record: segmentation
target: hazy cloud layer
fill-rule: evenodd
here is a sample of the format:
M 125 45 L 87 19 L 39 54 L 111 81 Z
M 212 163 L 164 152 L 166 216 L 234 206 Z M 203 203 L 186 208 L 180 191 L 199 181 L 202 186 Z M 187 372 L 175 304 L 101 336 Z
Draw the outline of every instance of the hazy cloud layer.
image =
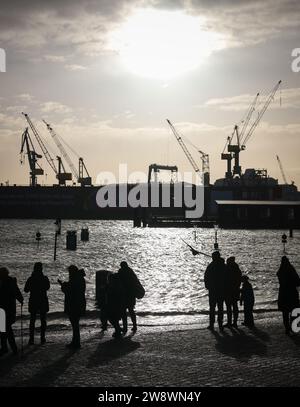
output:
M 198 0 L 175 1 L 143 0 L 90 0 L 82 2 L 78 0 L 52 1 L 41 1 L 35 0 L 27 1 L 24 8 L 24 1 L 18 0 L 1 2 L 0 15 L 0 42 L 8 47 L 12 47 L 21 51 L 39 48 L 68 47 L 69 50 L 91 56 L 100 55 L 109 51 L 107 40 L 107 34 L 138 7 L 151 7 L 159 9 L 176 10 L 184 10 L 188 13 L 204 17 L 206 21 L 206 29 L 227 34 L 228 38 L 227 46 L 237 46 L 258 44 L 272 38 L 280 37 L 283 31 L 293 34 L 299 29 L 300 13 L 300 2 L 295 0 L 236 1 L 230 0 L 218 1 Z M 60 62 L 60 56 L 47 55 L 48 60 Z
M 254 94 L 245 94 L 231 97 L 217 98 L 210 99 L 204 103 L 206 104 L 197 107 L 211 107 L 220 109 L 226 111 L 246 111 L 255 98 Z M 269 106 L 269 110 L 281 108 L 282 109 L 300 109 L 300 88 L 292 88 L 288 89 L 283 89 L 278 91 L 274 99 Z M 258 101 L 257 107 L 258 109 L 262 107 L 268 95 L 261 95 Z

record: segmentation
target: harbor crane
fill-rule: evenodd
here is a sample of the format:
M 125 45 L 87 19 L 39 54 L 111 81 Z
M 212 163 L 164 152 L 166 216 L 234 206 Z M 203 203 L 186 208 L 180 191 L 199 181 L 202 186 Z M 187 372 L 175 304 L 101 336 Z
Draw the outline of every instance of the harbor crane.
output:
M 281 79 L 275 86 L 269 94 L 263 106 L 259 111 L 256 118 L 248 130 L 247 129 L 251 118 L 256 108 L 257 101 L 259 96 L 259 92 L 255 97 L 253 101 L 248 110 L 245 120 L 244 119 L 241 133 L 239 130 L 239 126 L 235 124 L 234 130 L 231 136 L 232 137 L 228 137 L 225 147 L 221 155 L 221 159 L 227 160 L 227 167 L 226 178 L 231 178 L 235 175 L 241 176 L 242 172 L 239 160 L 239 156 L 241 151 L 245 150 L 247 143 L 253 134 L 270 104 L 274 99 L 274 97 L 281 84 Z M 231 165 L 231 160 L 234 159 L 234 166 L 232 172 Z M 236 144 L 232 144 L 232 140 L 236 135 Z M 227 154 L 225 152 L 227 146 Z
M 239 135 L 239 129 L 237 125 L 234 128 L 232 135 L 228 137 L 223 151 L 221 155 L 221 159 L 227 161 L 227 167 L 226 178 L 232 178 L 232 166 L 231 162 L 233 158 L 232 152 L 235 156 L 235 171 L 241 172 L 241 169 L 239 165 L 239 153 L 241 150 L 241 145 L 240 141 L 244 134 L 251 118 L 256 106 L 257 101 L 260 93 L 257 93 L 246 114 L 246 118 L 242 121 L 243 125 L 241 133 Z M 231 144 L 234 137 L 236 134 L 237 144 L 235 145 Z M 225 153 L 227 147 L 228 152 Z
M 37 176 L 45 174 L 44 173 L 44 171 L 38 163 L 37 160 L 43 157 L 41 155 L 37 153 L 36 153 L 32 140 L 29 134 L 28 128 L 27 126 L 22 135 L 21 148 L 20 152 L 21 156 L 24 152 L 24 148 L 26 147 L 26 152 L 30 169 L 30 186 L 36 187 L 37 183 Z M 23 164 L 23 160 L 21 157 L 21 164 Z
M 44 142 L 38 132 L 36 128 L 30 118 L 29 115 L 23 112 L 22 112 L 32 131 L 43 153 L 43 154 L 47 161 L 49 165 L 55 173 L 56 175 L 58 172 L 58 171 L 55 165 L 55 163 L 48 150 Z
M 79 168 L 78 172 L 70 157 L 69 156 L 60 140 L 59 136 L 58 135 L 50 124 L 43 120 L 49 132 L 57 146 L 62 155 L 68 164 L 77 182 L 81 184 L 81 186 L 86 186 L 91 185 L 91 177 L 90 177 L 82 157 L 79 157 Z M 84 176 L 84 172 L 86 172 L 87 176 L 85 178 Z M 72 173 L 71 176 L 72 178 Z
M 61 157 L 57 157 L 58 161 L 58 169 L 56 166 L 54 160 L 50 154 L 43 140 L 32 121 L 29 116 L 29 115 L 23 112 L 22 112 L 32 131 L 43 153 L 43 154 L 52 170 L 53 170 L 59 183 L 59 185 L 66 185 L 66 181 L 71 180 L 72 180 L 72 174 L 70 173 L 66 173 L 62 164 L 62 162 Z
M 285 185 L 289 185 L 289 184 L 286 177 L 283 167 L 283 166 L 280 159 L 278 155 L 276 155 L 276 160 L 277 158 L 278 163 L 281 173 L 283 180 Z M 294 181 L 292 181 L 291 183 L 293 186 L 294 182 Z
M 187 148 L 181 136 L 176 129 L 172 123 L 167 118 L 167 123 L 168 123 L 177 141 L 181 147 L 183 151 L 193 168 L 196 173 L 201 173 L 200 169 L 196 162 Z M 210 184 L 209 183 L 210 174 L 209 165 L 209 155 L 200 150 L 198 150 L 201 156 L 202 166 L 203 182 L 205 186 Z
M 178 170 L 178 167 L 176 166 L 162 165 L 156 164 L 152 164 L 149 166 L 148 173 L 148 183 L 152 182 L 151 181 L 152 176 L 152 172 L 154 172 L 154 182 L 158 182 L 158 173 L 162 170 L 171 172 L 171 182 L 173 182 L 173 174 L 177 174 Z

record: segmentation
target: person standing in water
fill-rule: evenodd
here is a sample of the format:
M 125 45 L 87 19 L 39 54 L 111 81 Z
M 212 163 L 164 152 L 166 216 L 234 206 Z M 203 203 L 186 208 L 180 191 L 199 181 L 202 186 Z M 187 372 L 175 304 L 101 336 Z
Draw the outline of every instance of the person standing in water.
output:
M 278 307 L 281 312 L 282 312 L 283 322 L 285 329 L 286 334 L 288 335 L 292 333 L 291 324 L 291 313 L 294 308 L 299 308 L 299 294 L 297 289 L 300 285 L 300 279 L 295 269 L 292 265 L 287 257 L 283 256 L 281 260 L 281 264 L 279 269 L 277 275 L 279 282 Z
M 34 264 L 34 268 L 31 277 L 28 278 L 25 285 L 24 290 L 26 293 L 30 293 L 29 304 L 28 308 L 30 315 L 30 332 L 29 345 L 33 345 L 34 343 L 35 324 L 38 313 L 39 314 L 41 323 L 41 335 L 40 340 L 43 345 L 46 341 L 45 335 L 46 329 L 46 315 L 49 310 L 49 303 L 47 295 L 47 292 L 50 288 L 50 283 L 48 277 L 43 274 L 43 267 L 42 263 L 38 262 Z
M 86 309 L 86 301 L 85 296 L 86 284 L 84 279 L 85 273 L 83 269 L 79 270 L 75 265 L 71 265 L 68 269 L 69 273 L 69 282 L 63 282 L 59 279 L 58 282 L 61 286 L 61 288 L 65 295 L 65 312 L 68 316 L 72 325 L 73 335 L 71 343 L 66 346 L 72 349 L 77 349 L 81 347 L 80 336 L 80 329 L 79 325 L 80 319 L 84 314 Z

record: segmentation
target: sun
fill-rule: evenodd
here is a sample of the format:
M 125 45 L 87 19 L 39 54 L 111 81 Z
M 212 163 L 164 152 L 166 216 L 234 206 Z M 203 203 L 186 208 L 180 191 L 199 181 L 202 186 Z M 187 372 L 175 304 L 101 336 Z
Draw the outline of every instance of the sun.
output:
M 127 69 L 134 73 L 145 77 L 161 79 L 170 79 L 196 68 L 215 50 L 222 48 L 222 39 L 217 33 L 209 31 L 204 28 L 204 20 L 198 17 L 191 16 L 178 11 L 174 12 L 149 9 L 137 10 L 134 14 L 133 14 L 114 31 L 110 35 L 110 46 L 119 53 L 123 63 Z

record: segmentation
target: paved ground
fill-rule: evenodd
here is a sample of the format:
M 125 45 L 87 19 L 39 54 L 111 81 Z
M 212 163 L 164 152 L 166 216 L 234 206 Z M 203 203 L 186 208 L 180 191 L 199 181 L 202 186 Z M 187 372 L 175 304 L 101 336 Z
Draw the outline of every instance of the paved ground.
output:
M 47 344 L 43 346 L 24 347 L 24 354 L 16 357 L 10 355 L 0 358 L 0 386 L 7 386 L 172 386 L 300 386 L 300 335 L 290 338 L 284 334 L 279 317 L 258 321 L 256 330 L 251 331 L 245 327 L 234 331 L 227 330 L 223 333 L 209 331 L 204 328 L 179 330 L 175 327 L 161 328 L 142 328 L 133 336 L 129 336 L 121 340 L 112 340 L 110 330 L 100 339 L 99 330 L 92 326 L 86 325 L 83 329 L 82 350 L 72 353 L 64 347 L 70 335 L 69 329 L 58 330 L 50 327 Z

